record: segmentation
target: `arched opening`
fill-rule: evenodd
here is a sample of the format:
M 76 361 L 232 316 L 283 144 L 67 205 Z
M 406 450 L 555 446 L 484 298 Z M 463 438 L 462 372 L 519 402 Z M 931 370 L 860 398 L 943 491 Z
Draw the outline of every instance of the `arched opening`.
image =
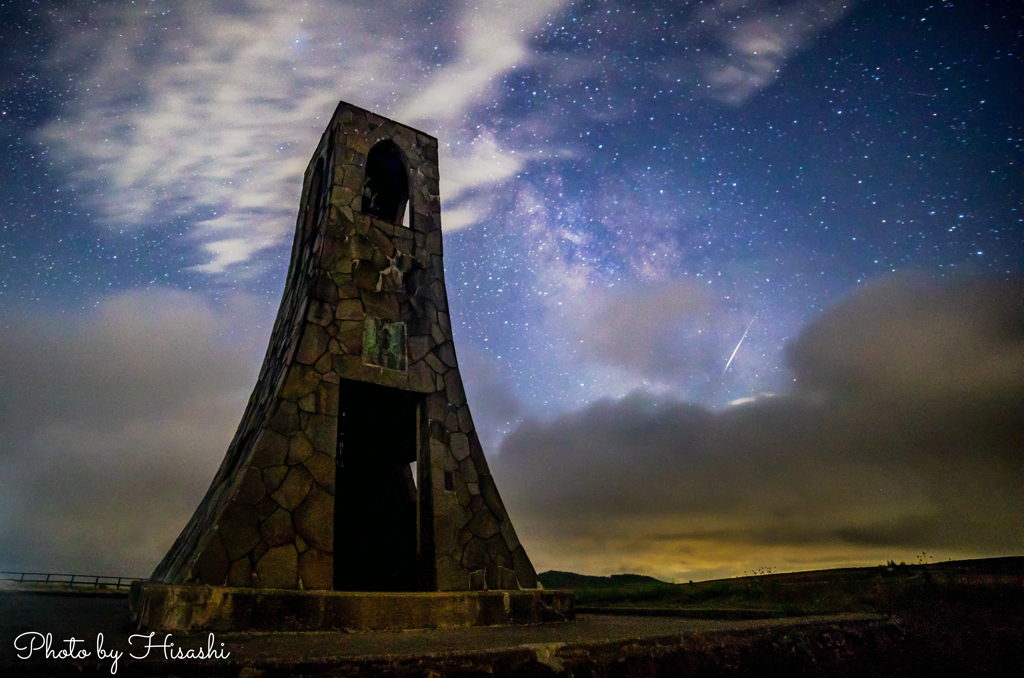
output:
M 362 199 L 362 212 L 398 224 L 402 224 L 409 198 L 409 183 L 405 160 L 399 147 L 392 140 L 384 140 L 374 145 L 367 155 L 364 185 Z

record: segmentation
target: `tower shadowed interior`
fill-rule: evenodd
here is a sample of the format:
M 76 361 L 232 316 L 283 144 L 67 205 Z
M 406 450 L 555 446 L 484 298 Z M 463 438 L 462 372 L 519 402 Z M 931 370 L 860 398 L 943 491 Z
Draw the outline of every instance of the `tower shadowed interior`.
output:
M 350 556 L 334 560 L 334 589 L 357 591 L 411 591 L 426 588 L 430 581 L 429 572 L 421 572 L 420 554 L 431 549 L 422 545 L 418 517 L 421 504 L 415 473 L 418 457 L 420 399 L 411 394 L 370 384 L 342 381 L 339 403 L 339 427 L 335 505 L 335 544 L 346 544 Z

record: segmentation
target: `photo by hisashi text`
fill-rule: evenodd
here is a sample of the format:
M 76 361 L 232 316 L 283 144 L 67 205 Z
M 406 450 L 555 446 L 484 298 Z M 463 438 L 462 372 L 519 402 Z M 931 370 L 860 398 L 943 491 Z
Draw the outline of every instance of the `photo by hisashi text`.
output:
M 94 650 L 87 648 L 85 640 L 73 637 L 55 642 L 52 634 L 29 631 L 20 634 L 14 640 L 14 648 L 18 659 L 84 660 L 93 658 L 112 661 L 110 672 L 115 675 L 124 652 L 104 647 L 104 633 L 97 633 Z M 208 634 L 206 647 L 189 648 L 178 646 L 172 641 L 172 634 L 166 634 L 162 640 L 155 638 L 155 631 L 147 634 L 133 634 L 128 638 L 129 658 L 139 660 L 161 658 L 168 660 L 191 660 L 226 659 L 230 657 L 230 652 L 224 649 L 224 642 L 217 643 L 213 633 Z

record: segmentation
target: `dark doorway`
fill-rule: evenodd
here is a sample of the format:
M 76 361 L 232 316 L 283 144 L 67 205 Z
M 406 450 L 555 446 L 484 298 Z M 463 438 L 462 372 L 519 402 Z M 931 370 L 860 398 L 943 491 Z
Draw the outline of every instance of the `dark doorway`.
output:
M 344 379 L 340 385 L 338 440 L 334 526 L 334 589 L 354 591 L 409 591 L 417 589 L 417 492 L 415 477 L 418 436 L 418 396 L 404 391 Z

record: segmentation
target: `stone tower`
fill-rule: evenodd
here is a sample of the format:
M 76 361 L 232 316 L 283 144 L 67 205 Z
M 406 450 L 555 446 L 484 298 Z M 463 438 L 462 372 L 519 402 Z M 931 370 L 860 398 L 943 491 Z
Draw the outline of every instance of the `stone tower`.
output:
M 437 139 L 342 101 L 333 116 L 306 171 L 286 288 L 261 372 L 239 428 L 202 503 L 152 576 L 154 582 L 251 588 L 350 591 L 458 591 L 535 589 L 536 574 L 516 535 L 488 469 L 467 403 L 454 348 L 443 270 Z

